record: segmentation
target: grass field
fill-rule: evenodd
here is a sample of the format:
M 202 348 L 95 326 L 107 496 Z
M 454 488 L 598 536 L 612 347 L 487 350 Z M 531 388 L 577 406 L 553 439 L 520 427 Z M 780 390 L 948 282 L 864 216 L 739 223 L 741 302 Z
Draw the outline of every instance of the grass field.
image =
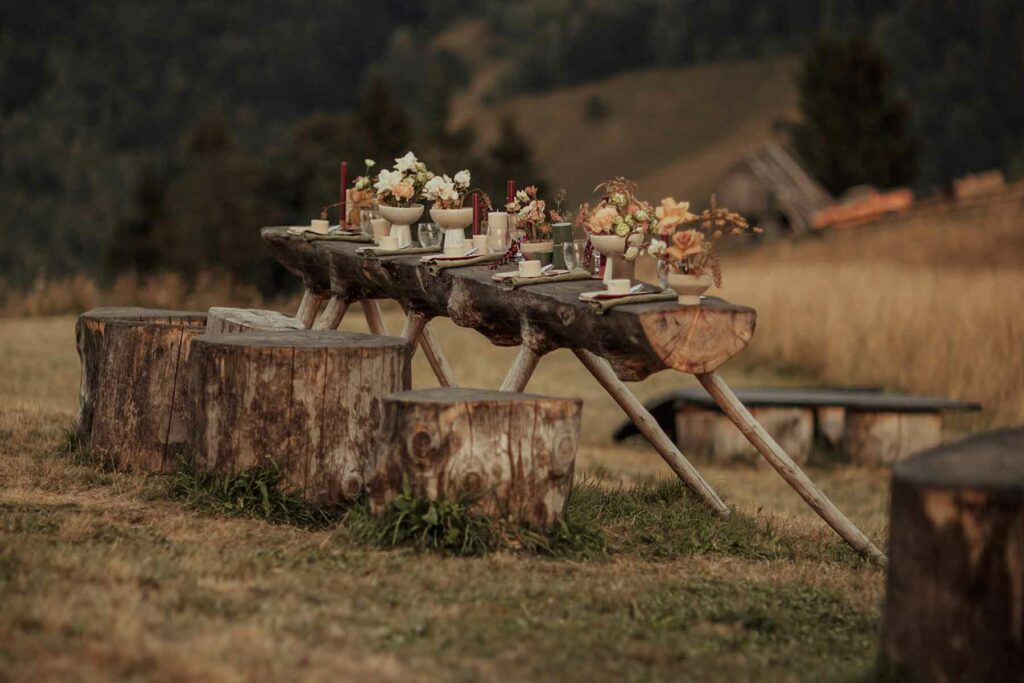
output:
M 567 352 L 545 356 L 529 390 L 585 398 L 583 437 L 569 519 L 597 533 L 605 550 L 547 556 L 508 549 L 471 559 L 376 547 L 350 518 L 318 531 L 230 515 L 183 501 L 167 477 L 107 472 L 76 455 L 57 453 L 76 406 L 79 366 L 74 349 L 74 316 L 0 317 L 0 679 L 320 680 L 359 677 L 374 680 L 722 680 L 845 680 L 870 675 L 885 577 L 853 556 L 774 473 L 761 468 L 700 465 L 702 472 L 738 512 L 728 523 L 708 516 L 680 490 L 657 455 L 643 442 L 613 445 L 608 438 L 622 414 Z M 751 348 L 722 370 L 733 384 L 870 383 L 981 400 L 986 412 L 954 424 L 956 432 L 1020 421 L 1024 378 L 1017 343 L 1024 329 L 1021 314 L 1024 206 L 1014 203 L 870 226 L 797 243 L 731 253 L 725 259 L 726 296 L 759 308 L 759 327 Z M 879 545 L 885 542 L 888 472 L 821 466 L 808 473 Z M 515 350 L 490 347 L 471 332 L 440 320 L 432 323 L 464 385 L 496 386 Z M 171 278 L 164 285 L 89 294 L 85 285 L 44 287 L 35 294 L 36 311 L 60 310 L 59 301 L 182 295 Z M 678 386 L 689 379 L 663 372 L 633 387 L 642 399 Z M 183 303 L 201 308 L 210 298 L 254 295 L 213 284 Z M 416 357 L 414 384 L 434 384 L 424 360 Z M 385 312 L 391 330 L 400 328 L 400 311 Z M 356 311 L 344 327 L 366 329 Z
M 844 548 L 775 476 L 757 469 L 705 468 L 705 473 L 741 514 L 729 524 L 709 517 L 667 480 L 667 467 L 642 443 L 611 447 L 607 435 L 620 416 L 567 354 L 545 358 L 533 389 L 585 396 L 585 439 L 577 471 L 602 478 L 574 500 L 573 517 L 597 526 L 607 543 L 607 555 L 556 559 L 509 551 L 463 559 L 403 550 L 375 550 L 343 524 L 316 532 L 195 509 L 171 496 L 166 477 L 113 473 L 56 452 L 74 411 L 78 377 L 71 316 L 0 320 L 0 504 L 0 680 L 147 678 L 170 680 L 283 680 L 365 677 L 375 680 L 509 680 L 676 679 L 683 668 L 695 681 L 729 677 L 834 678 L 858 674 L 871 667 L 883 576 Z M 877 540 L 884 539 L 885 472 L 835 469 L 813 472 L 823 486 Z M 494 385 L 510 355 L 506 350 L 474 355 L 462 350 L 483 348 L 470 332 L 442 324 L 437 329 L 462 379 Z M 674 385 L 677 380 L 664 373 L 637 387 L 644 396 Z M 770 373 L 742 367 L 730 371 L 733 378 L 775 379 Z M 619 485 L 654 479 L 639 501 Z M 415 381 L 427 384 L 429 370 L 418 361 Z M 398 313 L 391 311 L 388 322 L 397 329 Z

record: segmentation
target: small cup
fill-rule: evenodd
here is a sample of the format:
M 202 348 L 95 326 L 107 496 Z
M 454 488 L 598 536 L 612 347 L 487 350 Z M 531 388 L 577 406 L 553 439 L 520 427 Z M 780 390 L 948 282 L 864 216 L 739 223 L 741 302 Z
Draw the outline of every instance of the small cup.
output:
M 320 219 L 313 219 L 310 223 L 310 227 L 311 231 L 320 234 L 327 234 L 329 230 L 329 221 Z
M 539 277 L 541 274 L 541 262 L 538 260 L 526 260 L 519 263 L 519 275 L 522 277 Z
M 380 248 L 384 250 L 398 250 L 400 245 L 398 236 L 382 235 L 379 239 L 378 243 Z
M 479 234 L 477 235 L 473 235 L 472 240 L 473 247 L 477 249 L 479 255 L 489 255 L 488 238 L 486 234 Z
M 380 218 L 371 219 L 374 241 L 379 244 L 379 241 L 382 236 L 388 236 L 390 231 L 390 224 L 386 219 Z
M 609 294 L 622 295 L 630 293 L 631 281 L 628 279 L 613 279 L 607 282 L 607 291 Z
M 464 255 L 466 251 L 466 248 L 464 244 L 445 244 L 443 250 L 444 256 L 450 256 L 459 257 Z

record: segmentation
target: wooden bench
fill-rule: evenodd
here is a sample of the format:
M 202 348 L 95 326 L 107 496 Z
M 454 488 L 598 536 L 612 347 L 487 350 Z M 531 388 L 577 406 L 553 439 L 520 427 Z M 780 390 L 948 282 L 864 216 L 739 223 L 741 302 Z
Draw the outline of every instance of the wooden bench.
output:
M 981 406 L 974 403 L 922 396 L 887 394 L 872 388 L 750 388 L 737 390 L 736 395 L 767 430 L 798 462 L 805 462 L 815 445 L 837 450 L 846 461 L 861 465 L 889 464 L 942 443 L 942 416 L 947 412 L 980 410 Z M 755 463 L 757 453 L 719 409 L 717 403 L 700 387 L 684 388 L 653 400 L 647 404 L 660 423 L 668 423 L 680 448 L 709 455 L 717 461 L 741 460 Z M 621 439 L 637 432 L 627 423 L 616 431 L 615 438 Z
M 358 244 L 340 241 L 312 240 L 289 235 L 285 227 L 263 228 L 262 237 L 282 265 L 302 280 L 311 296 L 330 295 L 333 306 L 343 314 L 348 305 L 360 301 L 367 312 L 375 310 L 377 299 L 394 299 L 408 312 L 403 336 L 410 344 L 421 343 L 442 386 L 455 386 L 455 379 L 440 347 L 429 334 L 428 322 L 432 317 L 447 316 L 458 325 L 475 329 L 497 346 L 519 345 L 519 352 L 500 389 L 522 392 L 542 356 L 557 348 L 569 348 L 609 394 L 615 399 L 680 479 L 707 505 L 720 514 L 729 514 L 728 508 L 622 381 L 639 380 L 666 368 L 694 374 L 743 434 L 805 501 L 855 549 L 884 564 L 883 553 L 834 506 L 743 406 L 715 370 L 746 346 L 753 334 L 756 317 L 754 310 L 711 297 L 694 307 L 665 302 L 618 307 L 599 317 L 578 296 L 602 287 L 594 280 L 542 284 L 505 292 L 492 279 L 494 271 L 483 265 L 448 269 L 435 276 L 417 255 L 374 258 L 357 253 Z M 368 315 L 371 332 L 380 333 L 383 328 Z
M 406 343 L 400 338 L 333 331 L 278 331 L 196 336 L 193 340 L 189 360 L 191 407 L 190 453 L 198 470 L 232 474 L 270 463 L 281 471 L 286 488 L 303 493 L 308 498 L 332 503 L 342 499 L 355 499 L 363 489 L 365 467 L 373 452 L 384 396 L 408 388 Z
M 183 368 L 192 339 L 203 332 L 206 322 L 206 313 L 127 307 L 106 307 L 91 310 L 79 316 L 76 326 L 76 341 L 82 369 L 79 409 L 75 430 L 79 445 L 120 468 L 144 471 L 166 471 L 172 469 L 186 438 L 188 397 Z
M 560 518 L 570 491 L 580 429 L 581 400 L 475 389 L 441 388 L 398 393 L 384 398 L 382 437 L 366 482 L 372 512 L 383 513 L 408 483 L 414 497 L 426 499 L 472 500 L 472 511 L 515 522 L 527 522 L 535 526 L 549 527 Z

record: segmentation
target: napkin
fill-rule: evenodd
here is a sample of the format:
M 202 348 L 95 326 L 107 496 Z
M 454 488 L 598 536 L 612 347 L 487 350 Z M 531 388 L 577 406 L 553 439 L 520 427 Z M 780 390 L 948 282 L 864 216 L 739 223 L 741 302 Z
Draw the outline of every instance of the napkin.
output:
M 510 291 L 519 287 L 540 284 L 569 281 L 589 280 L 593 279 L 593 275 L 588 271 L 580 269 L 565 273 L 548 276 L 544 276 L 529 278 L 525 278 L 516 276 L 505 278 L 499 281 L 502 288 Z
M 360 255 L 371 258 L 376 258 L 390 256 L 402 256 L 419 254 L 440 253 L 441 247 L 408 247 L 403 249 L 393 250 L 387 250 L 376 247 L 364 247 L 357 250 Z
M 596 314 L 601 315 L 605 313 L 610 309 L 617 306 L 635 304 L 670 301 L 677 301 L 678 295 L 672 291 L 661 291 L 663 292 L 645 293 L 609 299 L 592 299 L 587 302 L 592 308 Z
M 432 261 L 427 264 L 428 271 L 433 275 L 438 275 L 445 269 L 484 264 L 499 260 L 503 258 L 504 254 L 492 254 L 488 255 L 483 255 L 473 256 L 461 259 L 440 261 L 436 260 Z

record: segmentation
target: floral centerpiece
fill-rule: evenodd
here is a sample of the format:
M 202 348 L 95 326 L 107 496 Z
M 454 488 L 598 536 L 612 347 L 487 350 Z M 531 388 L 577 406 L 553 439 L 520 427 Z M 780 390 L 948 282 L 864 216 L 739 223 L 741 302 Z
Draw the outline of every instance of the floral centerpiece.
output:
M 425 184 L 435 176 L 429 171 L 424 163 L 418 160 L 414 153 L 410 151 L 405 156 L 396 159 L 393 169 L 389 170 L 384 169 L 379 173 L 373 186 L 376 191 L 378 201 L 383 205 L 394 207 L 409 207 L 414 205 L 416 199 L 420 194 Z
M 349 207 L 347 225 L 360 225 L 362 218 L 361 214 L 362 210 L 371 208 L 375 197 L 374 186 L 374 180 L 370 173 L 370 169 L 377 164 L 371 159 L 364 159 L 365 173 L 355 178 L 351 188 L 347 190 L 347 200 Z
M 382 217 L 392 224 L 391 235 L 398 237 L 400 245 L 403 248 L 411 243 L 410 225 L 419 219 L 423 212 L 424 206 L 415 202 L 420 195 L 426 183 L 435 176 L 410 150 L 405 156 L 396 159 L 392 170 L 381 170 L 373 186 L 376 191 Z
M 519 236 L 513 245 L 527 257 L 533 257 L 554 252 L 551 236 L 551 225 L 546 208 L 546 202 L 538 197 L 538 188 L 532 185 L 516 192 L 512 202 L 506 203 L 506 209 Z M 547 260 L 548 256 L 540 259 Z
M 658 259 L 658 272 L 663 284 L 672 288 L 679 294 L 679 302 L 685 304 L 699 304 L 699 295 L 713 284 L 720 287 L 722 282 L 720 262 L 715 243 L 726 235 L 737 236 L 745 234 L 763 232 L 759 227 L 751 227 L 744 217 L 723 207 L 718 207 L 716 197 L 712 195 L 710 207 L 699 214 L 691 213 L 689 202 L 678 202 L 672 197 L 664 198 L 656 210 L 661 240 L 655 240 L 646 248 L 649 254 Z
M 423 187 L 422 198 L 433 203 L 430 213 L 433 220 L 446 230 L 462 231 L 473 222 L 473 207 L 463 207 L 465 199 L 470 193 L 471 173 L 467 170 L 461 170 L 452 177 L 446 174 L 432 177 Z M 458 236 L 454 232 L 446 234 L 446 243 L 451 244 Z
M 636 183 L 620 177 L 598 185 L 595 191 L 602 190 L 606 193 L 593 208 L 586 204 L 582 205 L 576 217 L 576 224 L 584 228 L 594 249 L 604 255 L 613 268 L 605 267 L 605 281 L 615 277 L 632 277 L 634 268 L 633 263 L 640 254 L 647 235 L 658 233 L 660 221 L 653 206 L 638 198 Z M 612 270 L 620 271 L 613 276 Z

